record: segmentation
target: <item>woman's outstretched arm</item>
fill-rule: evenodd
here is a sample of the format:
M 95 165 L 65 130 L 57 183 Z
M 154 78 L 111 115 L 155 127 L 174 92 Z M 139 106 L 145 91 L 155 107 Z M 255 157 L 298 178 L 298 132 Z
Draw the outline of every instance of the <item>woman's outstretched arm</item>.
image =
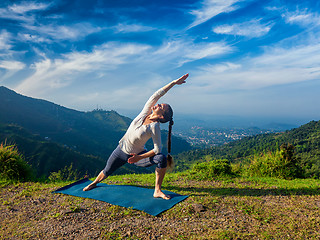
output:
M 188 78 L 189 74 L 186 74 L 184 75 L 179 78 L 175 80 L 174 80 L 162 88 L 165 92 L 168 92 L 172 87 L 176 85 L 180 85 L 186 82 L 185 80 Z
M 180 85 L 184 83 L 185 83 L 186 78 L 190 75 L 188 74 L 186 74 L 181 77 L 171 82 L 154 93 L 148 100 L 144 106 L 142 110 L 136 119 L 140 119 L 141 116 L 145 116 L 147 114 L 151 113 L 151 107 L 154 106 L 159 99 L 161 97 L 175 85 Z

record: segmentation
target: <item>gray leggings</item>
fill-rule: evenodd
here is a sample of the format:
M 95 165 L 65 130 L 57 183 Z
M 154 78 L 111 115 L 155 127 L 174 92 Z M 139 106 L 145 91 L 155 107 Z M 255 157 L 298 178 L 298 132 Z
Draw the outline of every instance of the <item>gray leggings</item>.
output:
M 121 150 L 119 146 L 112 152 L 112 153 L 107 161 L 107 163 L 104 169 L 103 170 L 104 175 L 107 176 L 111 175 L 113 172 L 122 166 L 127 163 L 128 159 L 132 156 L 125 153 Z M 149 167 L 153 165 L 157 165 L 158 168 L 166 168 L 167 166 L 167 160 L 166 156 L 160 153 L 152 157 L 143 159 L 135 163 L 133 163 L 137 166 L 144 167 Z M 145 151 L 142 152 L 138 154 L 141 154 L 147 152 Z

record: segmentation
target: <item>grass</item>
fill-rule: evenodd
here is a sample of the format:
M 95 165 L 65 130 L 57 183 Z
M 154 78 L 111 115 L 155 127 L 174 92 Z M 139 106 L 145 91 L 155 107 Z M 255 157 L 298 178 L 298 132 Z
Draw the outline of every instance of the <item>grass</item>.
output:
M 64 238 L 68 237 L 83 239 L 91 238 L 110 239 L 234 239 L 320 239 L 320 180 L 308 179 L 299 179 L 289 180 L 270 178 L 222 178 L 210 181 L 201 181 L 189 178 L 187 173 L 168 173 L 163 183 L 163 189 L 190 196 L 187 199 L 157 217 L 133 209 L 116 206 L 98 201 L 51 193 L 54 190 L 71 182 L 47 183 L 12 183 L 0 182 L 0 188 L 1 200 L 0 204 L 1 222 L 0 238 L 34 238 Z M 154 174 L 132 175 L 126 175 L 112 176 L 103 182 L 110 184 L 120 184 L 141 186 L 153 189 L 155 179 Z M 202 212 L 195 212 L 192 203 L 202 204 L 206 209 Z

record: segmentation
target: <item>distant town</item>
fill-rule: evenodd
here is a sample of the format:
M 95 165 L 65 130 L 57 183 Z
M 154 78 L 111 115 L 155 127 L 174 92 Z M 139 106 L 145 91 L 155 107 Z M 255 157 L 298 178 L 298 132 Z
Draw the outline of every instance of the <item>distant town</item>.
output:
M 178 136 L 184 139 L 192 145 L 193 147 L 202 148 L 213 146 L 217 146 L 226 144 L 232 141 L 239 140 L 245 137 L 260 134 L 277 132 L 274 130 L 263 130 L 255 127 L 247 128 L 225 128 L 209 129 L 199 126 L 194 126 L 189 129 L 185 130 L 175 131 L 174 135 Z

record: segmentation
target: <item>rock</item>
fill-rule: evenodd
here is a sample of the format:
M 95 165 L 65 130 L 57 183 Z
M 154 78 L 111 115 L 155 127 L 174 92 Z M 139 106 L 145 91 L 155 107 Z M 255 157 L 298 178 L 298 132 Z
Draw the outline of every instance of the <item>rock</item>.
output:
M 19 210 L 12 207 L 8 210 L 11 212 L 15 212 Z
M 201 204 L 197 204 L 196 203 L 192 204 L 192 206 L 196 213 L 197 212 L 201 212 L 205 211 L 205 207 Z
M 41 198 L 34 200 L 32 198 L 31 203 L 32 203 L 36 205 L 43 203 L 46 201 L 44 198 Z
M 130 230 L 128 231 L 124 234 L 121 236 L 124 238 L 130 237 L 132 234 L 132 232 Z

